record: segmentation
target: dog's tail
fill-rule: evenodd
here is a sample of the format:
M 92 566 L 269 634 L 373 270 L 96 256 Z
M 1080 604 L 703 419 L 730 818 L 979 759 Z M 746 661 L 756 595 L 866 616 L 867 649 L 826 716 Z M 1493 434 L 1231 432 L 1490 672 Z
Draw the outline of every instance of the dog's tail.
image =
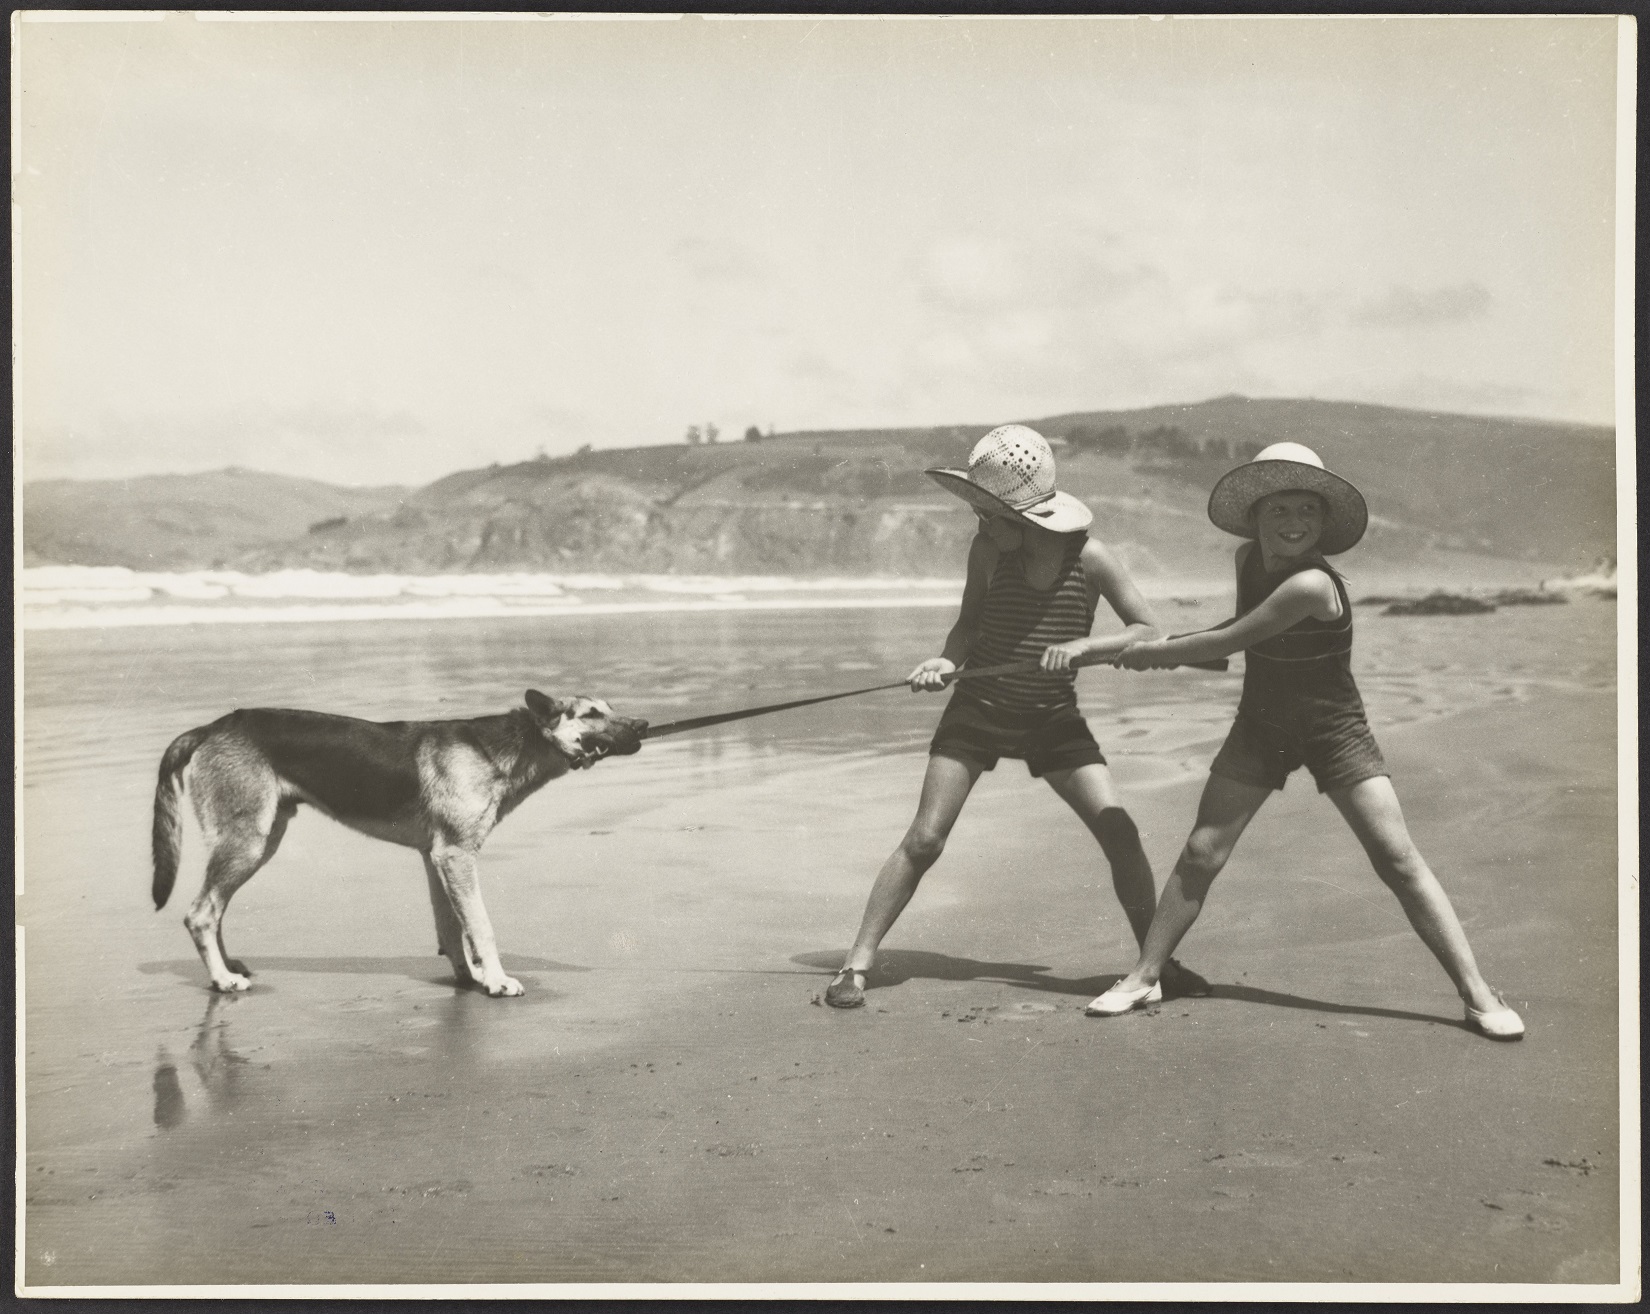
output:
M 157 912 L 164 907 L 173 889 L 179 863 L 182 836 L 178 804 L 182 785 L 181 774 L 207 735 L 207 727 L 190 730 L 179 736 L 168 746 L 161 760 L 155 795 L 152 832 L 153 874 L 152 894 Z

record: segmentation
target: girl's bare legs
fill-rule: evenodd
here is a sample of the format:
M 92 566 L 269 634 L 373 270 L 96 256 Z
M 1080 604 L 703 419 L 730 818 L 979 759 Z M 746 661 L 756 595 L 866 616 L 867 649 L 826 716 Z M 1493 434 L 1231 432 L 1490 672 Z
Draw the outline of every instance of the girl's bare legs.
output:
M 913 896 L 923 875 L 937 859 L 982 768 L 945 755 L 930 756 L 915 817 L 901 842 L 884 863 L 871 890 L 857 938 L 844 961 L 843 970 L 863 972 L 873 965 L 880 942 Z
M 1267 788 L 1248 785 L 1210 774 L 1201 797 L 1194 827 L 1163 891 L 1135 968 L 1112 988 L 1119 991 L 1147 988 L 1157 982 L 1174 950 L 1198 917 L 1212 882 L 1224 866 L 1243 831 L 1272 792 Z
M 1110 772 L 1104 765 L 1094 764 L 1071 769 L 1048 771 L 1044 777 L 1053 789 L 1075 812 L 1098 841 L 1110 867 L 1115 894 L 1128 919 L 1138 943 L 1143 943 L 1152 919 L 1157 897 L 1152 869 L 1141 844 L 1138 831 L 1121 802 Z
M 1379 877 L 1395 894 L 1412 926 L 1446 971 L 1466 1005 L 1483 1012 L 1502 1007 L 1481 974 L 1463 930 L 1448 897 L 1412 841 L 1390 780 L 1382 775 L 1328 794 L 1366 851 Z

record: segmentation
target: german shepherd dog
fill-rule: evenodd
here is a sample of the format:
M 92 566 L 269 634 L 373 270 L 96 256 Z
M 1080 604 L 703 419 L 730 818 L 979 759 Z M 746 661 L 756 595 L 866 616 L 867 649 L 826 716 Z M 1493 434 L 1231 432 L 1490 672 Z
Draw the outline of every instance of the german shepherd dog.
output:
M 250 970 L 224 951 L 222 921 L 233 894 L 272 858 L 300 802 L 364 834 L 419 850 L 425 865 L 438 943 L 461 983 L 478 985 L 492 996 L 521 996 L 523 985 L 504 973 L 478 884 L 478 850 L 499 821 L 541 786 L 573 769 L 588 768 L 607 755 L 637 753 L 648 722 L 619 716 L 604 701 L 580 697 L 562 701 L 528 689 L 524 706 L 500 715 L 469 719 L 380 723 L 304 710 L 242 709 L 176 737 L 161 758 L 153 816 L 153 896 L 157 911 L 166 904 L 176 880 L 181 838 L 178 797 L 189 767 L 188 790 L 205 840 L 207 859 L 203 887 L 184 920 L 217 991 L 244 991 L 250 986 Z

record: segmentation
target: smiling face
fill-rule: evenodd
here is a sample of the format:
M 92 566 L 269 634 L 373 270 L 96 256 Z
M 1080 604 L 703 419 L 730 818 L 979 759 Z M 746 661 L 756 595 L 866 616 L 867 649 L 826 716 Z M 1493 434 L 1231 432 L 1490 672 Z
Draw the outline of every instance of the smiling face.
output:
M 1316 493 L 1300 490 L 1292 490 L 1267 495 L 1256 502 L 1250 513 L 1263 554 L 1263 561 L 1268 569 L 1314 552 L 1324 530 L 1325 506 L 1322 498 Z

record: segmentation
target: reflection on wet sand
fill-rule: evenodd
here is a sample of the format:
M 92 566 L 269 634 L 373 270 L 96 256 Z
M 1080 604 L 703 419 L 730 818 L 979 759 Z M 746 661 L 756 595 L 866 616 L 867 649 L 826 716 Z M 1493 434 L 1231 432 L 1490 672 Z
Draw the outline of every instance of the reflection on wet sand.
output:
M 352 976 L 398 976 L 429 984 L 450 984 L 459 989 L 480 989 L 470 982 L 459 984 L 451 971 L 444 956 L 437 954 L 429 958 L 409 956 L 354 957 L 279 957 L 249 956 L 245 959 L 255 983 L 249 993 L 257 993 L 260 985 L 259 974 L 267 972 L 289 972 Z M 509 972 L 584 972 L 591 968 L 529 955 L 501 953 L 501 961 Z M 195 981 L 205 981 L 205 973 L 198 959 L 181 959 L 139 964 L 136 970 L 147 975 L 172 975 Z
M 162 1130 L 172 1130 L 182 1124 L 192 1111 L 220 1116 L 233 1111 L 245 1099 L 251 1059 L 234 1049 L 229 1038 L 229 1013 L 239 1001 L 234 997 L 215 994 L 209 997 L 201 1022 L 187 1052 L 187 1065 L 197 1092 L 193 1098 L 186 1097 L 177 1065 L 164 1042 L 157 1053 L 154 1077 L 154 1124 Z

